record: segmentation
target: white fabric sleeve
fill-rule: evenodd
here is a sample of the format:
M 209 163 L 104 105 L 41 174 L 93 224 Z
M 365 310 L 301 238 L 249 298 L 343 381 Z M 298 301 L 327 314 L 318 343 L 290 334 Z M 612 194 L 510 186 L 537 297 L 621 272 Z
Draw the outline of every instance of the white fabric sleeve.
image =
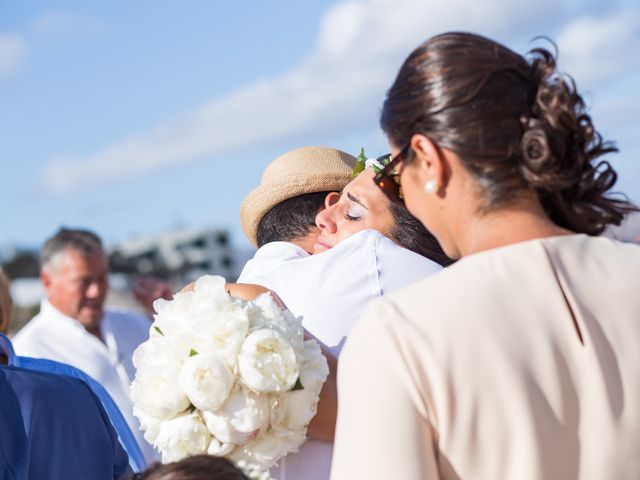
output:
M 375 247 L 378 266 L 379 278 L 382 295 L 386 295 L 441 271 L 442 267 L 438 264 L 412 251 L 405 249 L 386 237 L 380 234 L 376 241 Z

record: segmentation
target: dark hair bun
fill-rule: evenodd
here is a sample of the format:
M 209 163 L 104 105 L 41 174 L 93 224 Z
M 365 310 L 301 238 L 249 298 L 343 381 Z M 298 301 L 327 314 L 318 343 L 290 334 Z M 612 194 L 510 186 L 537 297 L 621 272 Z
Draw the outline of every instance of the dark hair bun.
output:
M 582 98 L 577 92 L 573 78 L 557 73 L 555 57 L 545 49 L 538 48 L 531 51 L 531 76 L 538 88 L 530 115 L 521 117 L 524 130 L 521 143 L 521 173 L 527 184 L 538 191 L 542 202 L 554 221 L 573 230 L 594 234 L 600 233 L 608 223 L 620 223 L 626 211 L 619 211 L 617 201 L 603 196 L 615 183 L 618 176 L 607 161 L 594 162 L 599 156 L 618 151 L 612 143 L 603 141 L 599 133 L 595 130 Z

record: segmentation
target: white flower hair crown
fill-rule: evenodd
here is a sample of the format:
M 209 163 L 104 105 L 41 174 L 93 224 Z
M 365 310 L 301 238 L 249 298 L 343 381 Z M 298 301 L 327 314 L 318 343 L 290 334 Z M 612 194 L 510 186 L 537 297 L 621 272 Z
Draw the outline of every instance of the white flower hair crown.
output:
M 387 154 L 376 158 L 367 158 L 363 147 L 360 152 L 357 158 L 356 164 L 352 173 L 352 177 L 355 177 L 367 168 L 372 168 L 377 175 L 391 160 L 391 155 Z

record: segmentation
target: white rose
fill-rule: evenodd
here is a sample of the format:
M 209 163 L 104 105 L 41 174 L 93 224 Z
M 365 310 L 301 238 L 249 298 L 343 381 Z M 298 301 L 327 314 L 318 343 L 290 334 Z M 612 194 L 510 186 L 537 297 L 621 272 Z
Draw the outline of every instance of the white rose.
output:
M 261 329 L 253 332 L 247 336 L 241 350 L 238 363 L 241 376 L 244 384 L 253 390 L 260 393 L 271 392 L 282 392 L 290 390 L 294 385 L 299 375 L 296 353 L 290 343 L 280 333 L 266 329 Z
M 197 413 L 191 413 L 163 422 L 158 436 L 155 445 L 162 453 L 162 459 L 163 463 L 178 461 L 189 456 L 205 453 L 210 444 L 211 436 Z
M 184 411 L 190 404 L 189 399 L 180 385 L 180 365 L 165 365 L 138 371 L 131 387 L 134 404 L 147 414 L 158 419 L 170 419 Z
M 162 421 L 148 415 L 139 408 L 135 406 L 133 408 L 133 415 L 138 418 L 140 425 L 140 429 L 144 432 L 144 436 L 145 440 L 151 444 L 155 444 L 160 431 Z
M 302 432 L 293 431 L 283 436 L 267 432 L 251 442 L 243 446 L 239 446 L 228 456 L 235 462 L 244 461 L 248 463 L 255 464 L 264 469 L 269 469 L 280 459 L 288 453 L 295 452 L 304 441 L 306 433 Z
M 211 434 L 221 442 L 238 444 L 246 442 L 249 438 L 256 435 L 267 424 L 270 414 L 270 403 L 268 394 L 259 395 L 244 388 L 238 388 L 232 393 L 220 409 L 212 412 L 203 412 L 203 418 Z
M 214 410 L 221 406 L 228 397 L 234 382 L 234 378 L 226 365 L 216 353 L 201 353 L 193 356 L 186 360 L 180 374 L 180 383 L 184 391 L 193 405 L 200 410 Z
M 207 454 L 215 456 L 225 456 L 232 452 L 236 445 L 231 443 L 222 443 L 218 440 L 216 438 L 212 438 L 208 448 L 207 449 Z

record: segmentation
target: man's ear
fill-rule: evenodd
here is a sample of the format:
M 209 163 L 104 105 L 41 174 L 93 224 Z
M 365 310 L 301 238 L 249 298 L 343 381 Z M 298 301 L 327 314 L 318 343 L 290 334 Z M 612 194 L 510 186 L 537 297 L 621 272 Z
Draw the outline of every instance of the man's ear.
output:
M 341 194 L 342 193 L 333 191 L 328 193 L 325 197 L 324 203 L 323 206 L 318 210 L 321 211 L 331 206 L 337 202 L 340 198 Z
M 40 273 L 40 279 L 43 285 L 45 290 L 48 290 L 52 282 L 51 273 L 43 269 Z

